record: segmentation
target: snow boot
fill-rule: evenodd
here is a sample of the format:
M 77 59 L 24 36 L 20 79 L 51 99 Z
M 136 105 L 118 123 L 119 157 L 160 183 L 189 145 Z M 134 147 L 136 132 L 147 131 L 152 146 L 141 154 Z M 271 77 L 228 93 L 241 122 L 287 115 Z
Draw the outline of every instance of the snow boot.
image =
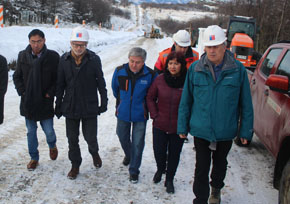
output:
M 128 166 L 130 163 L 130 159 L 129 158 L 125 156 L 122 162 L 124 166 Z
M 209 200 L 209 204 L 220 204 L 221 200 L 221 194 L 220 189 L 219 189 L 212 187 L 211 188 L 211 192 Z
M 174 194 L 175 190 L 174 188 L 173 181 L 171 180 L 167 180 L 169 181 L 165 181 L 166 192 L 170 194 Z
M 93 163 L 96 168 L 101 168 L 102 164 L 102 161 L 98 153 L 95 153 L 97 154 L 93 156 Z
M 153 178 L 153 182 L 155 183 L 159 183 L 161 181 L 162 175 L 162 171 L 157 170 L 157 171 L 154 176 Z

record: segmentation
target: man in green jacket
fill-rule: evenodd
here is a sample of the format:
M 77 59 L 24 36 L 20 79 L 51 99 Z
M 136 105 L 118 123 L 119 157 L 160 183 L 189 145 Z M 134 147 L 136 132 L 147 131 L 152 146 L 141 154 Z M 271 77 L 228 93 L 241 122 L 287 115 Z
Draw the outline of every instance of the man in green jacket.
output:
M 193 201 L 194 204 L 219 204 L 221 199 L 220 196 L 220 191 L 223 186 L 227 168 L 227 156 L 231 148 L 233 139 L 235 138 L 238 132 L 239 118 L 241 123 L 239 131 L 242 144 L 245 144 L 252 139 L 253 130 L 253 109 L 248 79 L 246 70 L 242 64 L 234 58 L 233 54 L 226 49 L 226 38 L 224 32 L 219 26 L 214 25 L 208 27 L 205 31 L 205 54 L 201 56 L 200 60 L 192 64 L 188 72 L 179 108 L 178 117 L 178 129 L 177 131 L 181 138 L 186 138 L 188 133 L 194 136 L 194 143 L 196 150 L 196 164 L 193 191 L 196 197 Z M 211 162 L 212 157 L 211 181 L 209 182 L 209 174 Z M 209 199 L 209 183 L 211 188 L 211 194 Z

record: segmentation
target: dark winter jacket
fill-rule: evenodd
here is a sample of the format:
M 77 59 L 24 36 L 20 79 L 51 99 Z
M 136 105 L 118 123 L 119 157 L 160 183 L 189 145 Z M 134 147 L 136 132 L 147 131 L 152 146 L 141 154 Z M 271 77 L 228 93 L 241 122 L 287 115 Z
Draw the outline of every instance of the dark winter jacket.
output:
M 54 116 L 54 110 L 53 105 L 55 93 L 56 85 L 57 72 L 57 68 L 59 60 L 59 56 L 57 52 L 48 49 L 44 46 L 40 57 L 33 56 L 31 48 L 29 44 L 26 49 L 20 52 L 18 56 L 17 65 L 16 69 L 13 75 L 13 79 L 16 89 L 18 93 L 21 97 L 20 110 L 21 115 L 31 120 L 39 121 L 51 118 Z M 48 98 L 44 97 L 47 93 L 50 97 Z
M 188 132 L 192 135 L 206 140 L 211 142 L 232 140 L 237 135 L 239 118 L 241 122 L 240 133 L 240 137 L 249 140 L 252 138 L 253 124 L 253 109 L 249 83 L 245 67 L 238 61 L 234 57 L 230 51 L 226 51 L 225 54 L 223 66 L 219 78 L 215 81 L 211 72 L 212 66 L 206 55 L 203 55 L 200 60 L 192 64 L 188 71 L 180 103 L 178 115 L 178 134 L 187 134 Z
M 184 69 L 181 76 L 177 77 L 172 77 L 167 68 L 164 72 L 164 74 L 159 75 L 155 80 L 151 86 L 148 92 L 146 99 L 151 118 L 153 119 L 153 125 L 154 127 L 166 132 L 169 134 L 174 134 L 177 132 L 177 128 L 178 110 L 179 104 L 181 97 L 186 74 L 186 67 Z
M 4 123 L 3 122 L 4 115 L 4 97 L 7 90 L 8 76 L 8 72 L 7 63 L 6 59 L 2 56 L 0 54 L 0 124 Z
M 128 63 L 116 68 L 112 80 L 112 88 L 114 96 L 117 100 L 116 109 L 116 116 L 121 120 L 129 122 L 139 122 L 148 120 L 148 112 L 146 102 L 146 95 L 149 88 L 152 83 L 158 74 L 144 64 L 143 68 L 142 68 L 139 73 L 135 74 L 132 73 L 129 68 L 129 64 Z
M 75 62 L 75 61 L 70 52 L 63 54 L 60 60 L 58 71 L 58 75 L 56 97 L 56 114 L 59 118 L 62 115 L 68 118 L 75 119 L 96 117 L 107 110 L 107 104 L 108 102 L 106 85 L 105 80 L 103 74 L 101 62 L 100 58 L 93 52 L 87 49 L 86 53 L 83 58 L 81 63 L 78 67 Z M 101 107 L 99 104 L 98 91 L 101 98 Z

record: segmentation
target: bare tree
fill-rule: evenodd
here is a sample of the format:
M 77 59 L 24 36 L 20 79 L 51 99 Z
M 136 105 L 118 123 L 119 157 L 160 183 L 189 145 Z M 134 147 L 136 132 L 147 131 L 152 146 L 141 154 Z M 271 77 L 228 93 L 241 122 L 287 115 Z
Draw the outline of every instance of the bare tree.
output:
M 287 0 L 284 0 L 282 8 L 282 9 L 281 13 L 282 12 L 279 25 L 278 27 L 276 36 L 275 41 L 277 42 L 279 38 L 281 31 L 282 25 L 284 21 L 285 13 L 287 5 Z

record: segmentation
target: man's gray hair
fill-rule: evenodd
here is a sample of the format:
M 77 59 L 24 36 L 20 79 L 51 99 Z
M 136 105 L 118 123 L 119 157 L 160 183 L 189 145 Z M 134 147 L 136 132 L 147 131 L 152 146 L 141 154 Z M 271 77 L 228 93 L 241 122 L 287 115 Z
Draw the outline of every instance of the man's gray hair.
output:
M 133 48 L 129 51 L 128 58 L 132 56 L 137 57 L 141 57 L 143 60 L 145 62 L 147 54 L 145 50 L 139 47 L 135 47 Z

